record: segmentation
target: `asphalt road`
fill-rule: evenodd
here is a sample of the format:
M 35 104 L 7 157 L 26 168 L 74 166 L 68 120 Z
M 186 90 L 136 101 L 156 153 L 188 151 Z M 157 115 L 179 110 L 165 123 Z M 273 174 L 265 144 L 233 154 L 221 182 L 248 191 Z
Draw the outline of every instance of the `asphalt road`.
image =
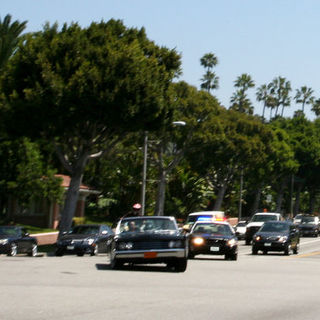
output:
M 101 255 L 94 257 L 65 256 L 61 257 L 45 256 L 33 258 L 24 256 L 10 257 L 0 255 L 0 320 L 7 320 L 54 320 L 147 319 L 213 319 L 217 320 L 224 319 L 236 320 L 241 319 L 259 320 L 268 319 L 320 319 L 319 287 L 320 283 L 320 238 L 302 238 L 299 255 L 284 256 L 280 254 L 274 254 L 251 256 L 251 246 L 245 246 L 241 240 L 238 261 L 224 261 L 220 256 L 201 256 L 188 262 L 188 267 L 185 273 L 170 272 L 162 265 L 129 267 L 115 272 L 109 268 L 107 256 Z

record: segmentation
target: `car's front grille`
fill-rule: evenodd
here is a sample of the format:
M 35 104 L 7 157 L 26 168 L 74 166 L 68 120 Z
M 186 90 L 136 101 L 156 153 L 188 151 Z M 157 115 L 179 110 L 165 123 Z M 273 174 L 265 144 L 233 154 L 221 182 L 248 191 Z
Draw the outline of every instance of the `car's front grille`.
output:
M 220 239 L 207 239 L 206 242 L 207 245 L 211 246 L 224 245 L 226 242 L 226 240 Z
M 169 247 L 168 243 L 170 242 L 166 241 L 142 241 L 140 242 L 134 242 L 133 245 L 133 249 L 136 250 L 147 250 L 166 249 Z

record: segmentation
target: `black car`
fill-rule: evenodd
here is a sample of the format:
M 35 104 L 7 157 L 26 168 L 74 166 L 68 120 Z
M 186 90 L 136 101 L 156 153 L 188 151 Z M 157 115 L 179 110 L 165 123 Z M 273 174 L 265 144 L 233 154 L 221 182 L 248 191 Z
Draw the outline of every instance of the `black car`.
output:
M 295 254 L 298 254 L 300 239 L 299 231 L 297 227 L 290 222 L 284 221 L 271 221 L 269 222 L 265 222 L 258 232 L 254 235 L 252 245 L 252 254 L 256 255 L 259 250 L 265 254 L 271 251 L 276 251 L 281 252 L 283 251 L 285 255 L 289 255 L 291 251 Z
M 189 258 L 194 258 L 194 256 L 201 254 L 220 255 L 224 255 L 226 260 L 237 260 L 238 250 L 238 240 L 233 229 L 228 222 L 197 222 L 191 230 L 189 237 Z
M 311 236 L 318 237 L 319 233 L 319 218 L 315 216 L 312 216 L 304 215 L 299 218 L 301 219 L 298 225 L 298 226 L 300 233 L 301 236 Z
M 76 226 L 70 232 L 63 235 L 56 243 L 56 250 L 55 254 L 58 256 L 61 256 L 66 253 L 75 253 L 79 256 L 83 256 L 85 253 L 89 253 L 92 256 L 103 252 L 107 252 L 107 248 L 110 243 L 110 239 L 113 237 L 114 233 L 110 227 L 106 225 L 92 224 L 85 224 Z
M 166 263 L 169 268 L 173 268 L 178 272 L 185 272 L 187 265 L 187 238 L 185 234 L 179 230 L 175 218 L 166 216 L 141 216 L 139 217 L 127 217 L 120 220 L 117 226 L 115 235 L 112 242 L 110 254 L 110 258 L 111 268 L 116 269 L 121 268 L 124 263 L 138 264 L 161 263 Z
M 0 226 L 0 253 L 9 255 L 10 256 L 15 256 L 19 253 L 26 253 L 30 256 L 36 256 L 38 252 L 37 242 L 36 238 L 30 236 L 26 229 L 18 226 Z

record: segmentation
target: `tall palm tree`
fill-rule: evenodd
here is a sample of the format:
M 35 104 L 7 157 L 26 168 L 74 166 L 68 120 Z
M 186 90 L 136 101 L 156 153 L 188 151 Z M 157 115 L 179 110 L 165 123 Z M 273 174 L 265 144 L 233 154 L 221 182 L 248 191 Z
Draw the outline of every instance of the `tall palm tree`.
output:
M 218 58 L 213 54 L 215 53 L 207 53 L 200 59 L 200 63 L 205 69 L 206 67 L 206 72 L 202 78 L 201 79 L 202 83 L 201 84 L 201 88 L 207 90 L 209 93 L 211 89 L 218 89 L 219 85 L 219 78 L 212 70 L 218 63 Z
M 237 78 L 234 83 L 234 87 L 239 88 L 233 95 L 230 100 L 231 104 L 232 104 L 230 108 L 237 111 L 244 113 L 251 114 L 253 114 L 253 109 L 251 101 L 248 98 L 246 93 L 248 89 L 253 87 L 256 85 L 255 84 L 250 75 L 246 74 L 243 74 Z
M 257 88 L 256 94 L 256 98 L 259 102 L 263 101 L 263 110 L 262 117 L 263 121 L 265 119 L 264 114 L 265 116 L 265 108 L 270 108 L 272 112 L 272 110 L 274 107 L 275 102 L 271 94 L 271 90 L 270 85 L 264 84 Z
M 275 116 L 277 116 L 279 107 L 282 106 L 282 110 L 281 115 L 282 117 L 283 115 L 284 108 L 290 105 L 291 99 L 289 95 L 289 93 L 291 90 L 291 85 L 290 81 L 287 81 L 286 78 L 280 76 L 276 78 L 269 84 L 270 90 L 270 92 L 276 108 Z
M 11 56 L 14 52 L 18 44 L 19 37 L 25 28 L 27 21 L 19 22 L 20 21 L 15 21 L 11 23 L 11 15 L 7 14 L 3 20 L 0 17 L 0 70 L 2 70 Z
M 314 99 L 313 95 L 312 97 L 313 91 L 312 89 L 307 87 L 308 86 L 303 86 L 299 89 L 296 89 L 296 94 L 294 98 L 296 102 L 297 103 L 301 103 L 302 107 L 302 112 L 304 112 L 304 108 L 305 104 L 312 104 L 314 100 Z

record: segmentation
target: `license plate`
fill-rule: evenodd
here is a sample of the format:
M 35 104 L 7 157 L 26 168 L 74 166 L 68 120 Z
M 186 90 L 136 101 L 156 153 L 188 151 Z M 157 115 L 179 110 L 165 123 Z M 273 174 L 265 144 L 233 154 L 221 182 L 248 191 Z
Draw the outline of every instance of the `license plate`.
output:
M 210 247 L 210 251 L 215 252 L 217 252 L 221 249 L 218 247 Z
M 156 258 L 157 256 L 157 252 L 145 252 L 144 254 L 144 258 L 149 258 L 147 259 L 152 258 Z
M 67 246 L 67 249 L 70 250 L 74 250 L 74 246 Z
M 264 246 L 265 246 L 268 247 L 266 246 L 270 247 L 271 245 L 271 243 L 265 243 Z

